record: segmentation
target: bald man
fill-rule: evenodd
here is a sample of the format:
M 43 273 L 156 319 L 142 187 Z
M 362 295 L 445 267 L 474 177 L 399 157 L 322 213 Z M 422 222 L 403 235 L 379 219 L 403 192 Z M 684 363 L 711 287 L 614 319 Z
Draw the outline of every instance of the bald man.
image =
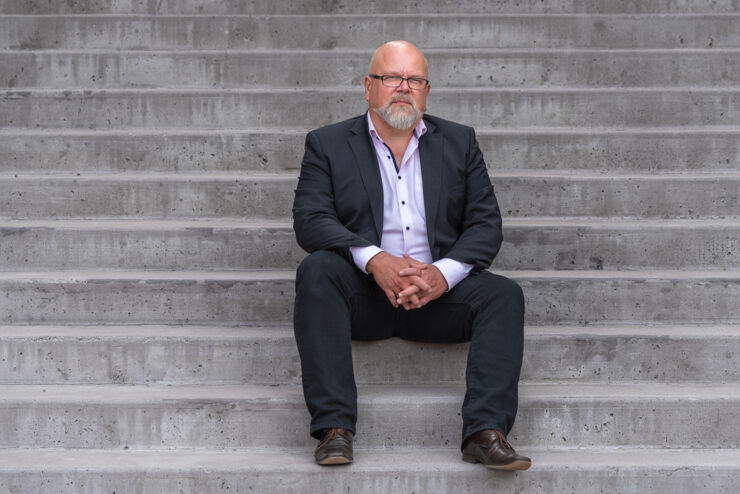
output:
M 311 417 L 310 434 L 319 441 L 314 458 L 320 466 L 352 463 L 352 443 L 357 423 L 357 394 L 352 367 L 351 340 L 377 340 L 394 336 L 419 342 L 452 343 L 470 341 L 466 378 L 467 389 L 462 406 L 462 460 L 495 469 L 527 470 L 531 459 L 517 454 L 506 439 L 517 413 L 519 375 L 522 361 L 524 296 L 514 281 L 486 271 L 502 244 L 501 217 L 492 186 L 472 128 L 424 114 L 430 87 L 427 61 L 419 49 L 406 41 L 392 41 L 377 48 L 363 82 L 369 110 L 364 114 L 308 133 L 293 209 L 294 228 L 299 245 L 310 253 L 297 268 L 294 330 L 301 361 L 304 395 Z

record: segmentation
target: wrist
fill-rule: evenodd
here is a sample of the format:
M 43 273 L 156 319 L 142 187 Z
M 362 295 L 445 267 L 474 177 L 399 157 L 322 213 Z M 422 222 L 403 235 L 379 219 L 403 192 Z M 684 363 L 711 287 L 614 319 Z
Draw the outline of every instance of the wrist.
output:
M 382 261 L 383 258 L 388 255 L 385 251 L 380 251 L 367 261 L 365 269 L 368 273 L 372 274 L 374 268 L 378 262 Z

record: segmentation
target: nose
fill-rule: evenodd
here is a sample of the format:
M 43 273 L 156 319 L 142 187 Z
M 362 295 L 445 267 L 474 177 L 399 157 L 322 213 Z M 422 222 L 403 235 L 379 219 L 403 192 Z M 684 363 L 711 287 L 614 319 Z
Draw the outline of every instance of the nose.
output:
M 411 90 L 408 79 L 403 79 L 405 80 L 402 80 L 400 85 L 396 88 L 397 91 L 408 92 L 412 91 Z

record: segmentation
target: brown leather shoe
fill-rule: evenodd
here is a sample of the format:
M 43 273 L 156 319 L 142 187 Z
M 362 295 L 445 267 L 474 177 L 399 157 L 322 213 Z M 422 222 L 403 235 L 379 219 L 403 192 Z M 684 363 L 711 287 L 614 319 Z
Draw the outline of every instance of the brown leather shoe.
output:
M 316 463 L 320 465 L 334 465 L 347 464 L 353 462 L 353 453 L 352 446 L 353 434 L 348 430 L 341 428 L 330 428 L 323 431 L 324 435 L 314 453 Z
M 531 465 L 531 459 L 517 454 L 501 432 L 496 430 L 483 430 L 474 434 L 467 439 L 462 449 L 462 460 L 471 463 L 482 463 L 488 468 L 502 470 L 527 470 Z

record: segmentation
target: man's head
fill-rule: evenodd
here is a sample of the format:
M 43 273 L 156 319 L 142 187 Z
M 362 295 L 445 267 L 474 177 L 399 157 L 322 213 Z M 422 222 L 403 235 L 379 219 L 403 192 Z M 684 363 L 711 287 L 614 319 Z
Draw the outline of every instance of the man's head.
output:
M 369 75 L 364 78 L 365 96 L 371 110 L 376 112 L 387 123 L 394 128 L 403 130 L 413 128 L 422 117 L 426 107 L 426 98 L 431 88 L 425 81 L 423 89 L 412 89 L 409 85 L 409 81 L 403 80 L 398 87 L 392 87 L 393 81 L 382 81 L 379 77 L 390 76 L 399 76 L 403 78 L 421 79 L 428 80 L 428 67 L 426 59 L 420 50 L 412 44 L 405 41 L 391 41 L 378 48 L 371 59 Z

